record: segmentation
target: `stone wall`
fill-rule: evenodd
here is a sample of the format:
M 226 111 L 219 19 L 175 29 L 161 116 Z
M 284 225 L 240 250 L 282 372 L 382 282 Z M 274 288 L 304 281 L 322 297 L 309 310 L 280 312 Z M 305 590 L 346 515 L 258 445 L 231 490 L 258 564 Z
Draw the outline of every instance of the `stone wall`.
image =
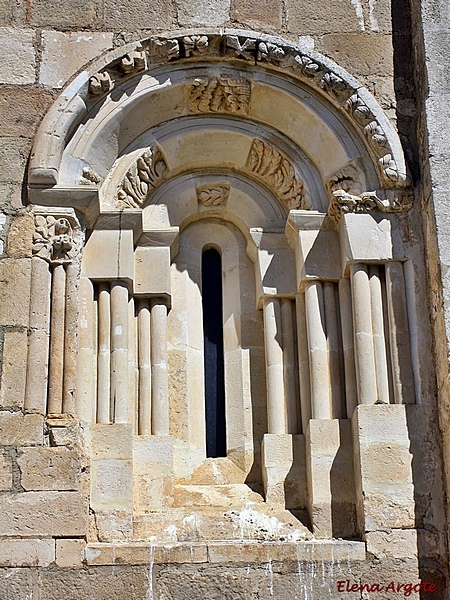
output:
M 416 506 L 415 526 L 419 531 L 419 542 L 408 532 L 374 532 L 357 557 L 345 546 L 311 557 L 298 555 L 298 548 L 245 549 L 237 559 L 238 544 L 218 549 L 207 546 L 184 548 L 161 551 L 149 544 L 140 547 L 96 549 L 95 521 L 89 514 L 89 464 L 77 420 L 48 418 L 36 411 L 23 414 L 30 303 L 31 237 L 33 222 L 26 204 L 26 169 L 37 127 L 67 81 L 101 53 L 151 34 L 188 28 L 238 28 L 276 34 L 328 56 L 355 76 L 372 92 L 394 124 L 397 120 L 412 174 L 418 183 L 421 211 L 414 214 L 412 235 L 422 244 L 422 213 L 430 290 L 429 305 L 433 328 L 433 356 L 437 370 L 437 383 L 447 490 L 450 490 L 449 426 L 447 343 L 449 332 L 447 270 L 449 265 L 447 234 L 448 153 L 444 114 L 448 112 L 447 84 L 449 7 L 447 0 L 412 2 L 411 14 L 395 0 L 391 10 L 390 0 L 318 0 L 313 3 L 302 0 L 230 0 L 157 0 L 89 0 L 85 1 L 33 0 L 14 3 L 0 1 L 0 43 L 3 59 L 0 70 L 0 352 L 2 359 L 0 394 L 0 597 L 9 600 L 36 597 L 47 599 L 91 597 L 98 600 L 115 596 L 134 599 L 231 598 L 342 598 L 336 582 L 348 579 L 365 583 L 433 581 L 439 588 L 430 598 L 444 597 L 446 544 L 442 532 L 445 519 L 442 505 L 441 452 L 433 373 L 424 376 L 428 386 L 424 404 L 410 409 L 409 418 Z M 414 52 L 414 67 L 404 67 L 411 48 Z M 428 316 L 424 315 L 423 329 L 427 332 Z M 414 73 L 416 86 L 409 85 Z

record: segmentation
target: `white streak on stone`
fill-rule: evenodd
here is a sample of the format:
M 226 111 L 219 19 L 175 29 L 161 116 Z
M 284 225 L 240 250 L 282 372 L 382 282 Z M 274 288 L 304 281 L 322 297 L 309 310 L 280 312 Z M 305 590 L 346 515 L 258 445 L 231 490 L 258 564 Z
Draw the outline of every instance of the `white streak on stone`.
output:
M 351 0 L 351 4 L 355 9 L 357 18 L 358 18 L 361 31 L 365 31 L 365 29 L 363 11 L 361 0 Z
M 378 32 L 379 28 L 377 20 L 374 14 L 374 10 L 375 6 L 377 0 L 369 0 L 369 17 L 370 27 L 371 31 Z

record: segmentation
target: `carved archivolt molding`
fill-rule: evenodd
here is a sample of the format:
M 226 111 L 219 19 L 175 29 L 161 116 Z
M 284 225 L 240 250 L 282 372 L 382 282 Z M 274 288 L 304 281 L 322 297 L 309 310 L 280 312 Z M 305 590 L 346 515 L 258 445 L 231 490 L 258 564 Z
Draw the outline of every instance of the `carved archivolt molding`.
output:
M 251 90 L 250 80 L 243 78 L 237 79 L 225 76 L 204 78 L 196 78 L 188 83 L 188 88 L 187 100 L 190 112 L 219 112 L 240 113 L 248 113 Z
M 79 227 L 75 219 L 65 215 L 57 214 L 38 213 L 34 212 L 35 223 L 35 227 L 33 235 L 32 254 L 45 260 L 51 264 L 64 264 L 72 262 L 78 252 L 79 246 L 77 239 L 77 234 Z
M 149 194 L 164 180 L 167 170 L 167 165 L 166 160 L 159 147 L 155 146 L 146 149 L 133 163 L 129 168 L 118 187 L 117 191 L 116 200 L 117 206 L 121 208 L 142 208 Z
M 248 157 L 246 165 L 248 171 L 257 176 L 276 193 L 279 198 L 288 209 L 310 209 L 311 205 L 305 194 L 303 182 L 298 176 L 293 165 L 286 156 L 281 153 L 270 144 L 261 140 L 255 139 L 252 144 Z
M 215 206 L 221 206 L 225 205 L 228 199 L 230 189 L 230 185 L 225 183 L 212 185 L 208 184 L 200 186 L 196 188 L 198 202 L 204 206 L 208 207 Z
M 222 64 L 232 61 L 234 69 L 240 62 L 251 66 L 260 65 L 299 80 L 327 95 L 331 103 L 352 122 L 354 127 L 366 141 L 366 145 L 378 170 L 381 187 L 392 189 L 409 186 L 403 154 L 397 133 L 376 101 L 354 78 L 325 57 L 317 53 L 306 51 L 287 41 L 253 32 L 229 31 L 224 34 L 203 34 L 195 32 L 178 36 L 153 37 L 128 46 L 123 54 L 117 48 L 112 54 L 115 58 L 107 64 L 107 58 L 100 58 L 97 64 L 103 65 L 89 78 L 88 86 L 84 75 L 73 81 L 69 93 L 64 93 L 42 126 L 44 137 L 40 146 L 38 138 L 34 153 L 39 160 L 31 159 L 29 183 L 38 185 L 58 183 L 58 158 L 62 153 L 70 132 L 86 111 L 103 96 L 128 79 L 168 63 L 193 64 L 201 58 L 202 66 Z M 209 75 L 196 78 L 187 84 L 187 109 L 193 113 L 211 112 L 238 114 L 247 114 L 250 109 L 251 80 L 246 74 L 239 77 L 213 72 Z

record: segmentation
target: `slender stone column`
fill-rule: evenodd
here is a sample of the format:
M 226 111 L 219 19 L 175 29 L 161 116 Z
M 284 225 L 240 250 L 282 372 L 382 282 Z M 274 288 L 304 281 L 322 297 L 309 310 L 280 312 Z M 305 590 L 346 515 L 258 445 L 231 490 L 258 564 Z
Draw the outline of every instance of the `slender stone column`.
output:
M 128 304 L 128 423 L 132 425 L 134 435 L 138 435 L 138 391 L 139 381 L 138 358 L 138 321 L 135 308 L 135 298 L 130 296 Z
M 167 308 L 164 303 L 157 300 L 152 303 L 151 312 L 151 362 L 152 366 L 151 370 L 152 384 L 152 412 L 151 416 L 152 426 L 152 433 L 155 435 L 169 435 L 169 429 L 168 379 L 167 360 Z
M 95 328 L 94 293 L 92 282 L 87 278 L 81 277 L 79 287 L 79 312 L 78 343 L 79 347 L 77 364 L 76 381 L 76 412 L 80 419 L 89 422 L 95 422 L 96 395 L 95 384 L 95 358 L 94 354 L 95 342 Z
M 111 284 L 111 401 L 115 423 L 128 423 L 128 290 L 126 286 L 123 282 L 116 281 Z
M 298 414 L 298 403 L 296 379 L 296 375 L 294 367 L 295 363 L 294 326 L 293 304 L 291 299 L 283 299 L 281 305 L 282 336 L 283 338 L 283 360 L 285 397 L 287 421 L 287 433 L 296 434 L 299 432 Z
M 62 397 L 63 391 L 64 340 L 65 328 L 66 274 L 63 264 L 60 264 L 54 267 L 52 277 L 51 317 L 50 332 L 50 354 L 49 377 L 48 408 L 48 414 L 60 414 L 63 409 Z
M 283 355 L 281 335 L 281 315 L 280 300 L 277 298 L 269 298 L 265 300 L 263 309 L 264 317 L 264 332 L 266 364 L 267 392 L 267 400 L 268 434 L 282 434 L 286 433 L 285 417 L 284 390 Z
M 328 419 L 332 418 L 331 408 L 330 377 L 328 363 L 328 353 L 325 324 L 324 304 L 322 283 L 319 281 L 314 281 L 307 284 L 305 292 L 305 302 L 310 368 L 311 395 L 312 415 L 312 419 Z
M 150 325 L 150 308 L 148 299 L 144 299 L 139 301 L 138 316 L 138 357 L 139 379 L 138 414 L 138 433 L 145 435 L 151 434 L 151 377 L 150 336 L 151 332 Z
M 46 412 L 48 375 L 49 351 L 50 309 L 51 285 L 51 276 L 48 263 L 39 257 L 33 257 L 31 263 L 30 322 L 30 332 L 28 340 L 28 350 L 25 397 L 24 406 L 27 411 L 36 411 L 42 414 Z
M 414 378 L 412 369 L 407 305 L 406 300 L 405 281 L 402 262 L 388 262 L 386 266 L 386 286 L 389 322 L 391 359 L 393 376 L 394 398 L 396 404 L 402 404 L 415 403 Z
M 299 377 L 300 399 L 302 432 L 305 433 L 311 416 L 311 403 L 310 374 L 307 331 L 305 309 L 305 297 L 304 293 L 300 293 L 296 299 L 296 319 L 298 347 Z
M 371 312 L 371 299 L 369 279 L 367 266 L 360 264 L 350 266 L 353 307 L 353 313 L 355 344 L 355 359 L 358 395 L 359 403 L 367 405 L 375 404 L 377 400 L 377 388 Z
M 111 358 L 110 354 L 111 332 L 111 317 L 110 294 L 110 287 L 109 283 L 100 283 L 98 290 L 98 355 L 97 359 L 98 363 L 97 386 L 97 423 L 107 424 L 111 422 L 112 418 L 110 403 L 110 366 Z
M 77 361 L 77 333 L 78 311 L 78 266 L 71 263 L 66 266 L 65 330 L 64 339 L 64 364 L 63 387 L 63 412 L 74 414 L 75 410 L 76 365 Z
M 328 347 L 329 365 L 331 385 L 332 409 L 332 418 L 340 420 L 343 416 L 343 406 L 341 384 L 340 340 L 339 329 L 339 319 L 336 300 L 336 288 L 334 283 L 329 282 L 325 282 L 323 286 L 326 328 Z
M 371 298 L 371 311 L 373 331 L 373 335 L 375 359 L 378 400 L 389 405 L 389 385 L 386 346 L 383 310 L 382 287 L 380 277 L 380 268 L 375 265 L 371 265 L 369 269 Z
M 351 418 L 355 409 L 358 404 L 357 395 L 357 389 L 355 365 L 354 337 L 353 328 L 352 305 L 350 283 L 349 279 L 340 279 L 339 286 L 340 312 L 344 362 L 345 382 L 346 404 L 347 418 Z

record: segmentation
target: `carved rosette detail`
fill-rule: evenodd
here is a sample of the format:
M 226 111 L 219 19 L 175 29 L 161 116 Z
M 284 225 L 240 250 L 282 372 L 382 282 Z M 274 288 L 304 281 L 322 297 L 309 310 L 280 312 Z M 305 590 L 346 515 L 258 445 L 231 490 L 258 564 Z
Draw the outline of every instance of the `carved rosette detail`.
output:
M 77 252 L 77 245 L 74 236 L 74 231 L 72 225 L 66 217 L 35 215 L 35 230 L 33 234 L 32 254 L 45 260 L 52 264 L 61 264 L 68 263 L 72 261 Z
M 251 89 L 250 79 L 241 78 L 237 79 L 225 76 L 218 77 L 207 77 L 197 78 L 191 81 L 188 85 L 188 105 L 191 112 L 212 112 L 247 113 L 249 108 Z
M 261 140 L 255 139 L 252 144 L 246 164 L 248 171 L 262 179 L 268 186 L 274 190 L 279 198 L 285 205 L 289 209 L 309 209 L 311 205 L 305 194 L 303 181 L 298 176 L 294 167 L 287 157 L 281 153 L 268 143 Z
M 117 189 L 117 205 L 121 208 L 141 208 L 151 191 L 157 187 L 164 179 L 167 171 L 167 162 L 159 147 L 155 146 L 146 149 L 129 168 L 126 173 Z
M 206 207 L 219 206 L 225 205 L 228 199 L 230 188 L 229 184 L 219 183 L 221 184 L 209 185 L 203 185 L 196 188 L 198 202 Z
M 206 54 L 208 50 L 209 41 L 207 36 L 194 35 L 192 36 L 185 36 L 183 39 L 183 44 L 186 57 L 196 56 Z

